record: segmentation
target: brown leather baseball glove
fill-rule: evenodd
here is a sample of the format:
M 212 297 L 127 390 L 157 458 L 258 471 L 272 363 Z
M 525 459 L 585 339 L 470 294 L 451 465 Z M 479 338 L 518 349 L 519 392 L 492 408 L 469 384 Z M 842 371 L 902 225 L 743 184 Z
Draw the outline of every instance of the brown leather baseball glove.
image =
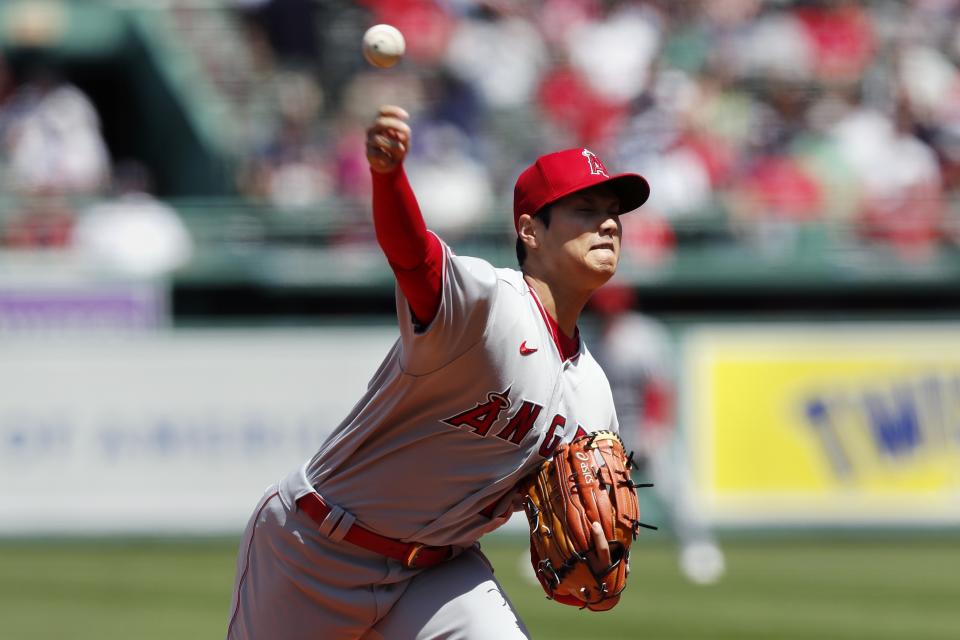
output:
M 552 459 L 546 461 L 520 486 L 526 494 L 524 505 L 531 531 L 531 560 L 538 578 L 548 597 L 562 603 L 598 611 L 611 609 L 617 602 L 626 585 L 630 548 L 641 527 L 656 528 L 640 523 L 636 487 L 631 478 L 632 459 L 626 455 L 621 440 L 614 432 L 600 431 L 580 437 L 569 444 L 558 447 Z

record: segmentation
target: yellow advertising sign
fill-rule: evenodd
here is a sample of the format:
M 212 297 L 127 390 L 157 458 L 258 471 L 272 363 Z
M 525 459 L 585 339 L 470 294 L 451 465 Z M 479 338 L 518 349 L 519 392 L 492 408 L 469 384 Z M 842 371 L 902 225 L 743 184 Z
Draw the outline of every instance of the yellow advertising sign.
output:
M 786 524 L 809 523 L 960 523 L 960 325 L 900 324 L 774 325 L 700 328 L 685 340 L 686 404 L 684 417 L 692 457 L 697 498 L 713 521 L 723 523 Z

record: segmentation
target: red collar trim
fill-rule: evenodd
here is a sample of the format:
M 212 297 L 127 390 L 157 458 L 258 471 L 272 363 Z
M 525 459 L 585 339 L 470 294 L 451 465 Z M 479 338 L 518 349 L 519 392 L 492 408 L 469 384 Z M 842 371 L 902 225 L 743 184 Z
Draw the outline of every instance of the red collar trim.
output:
M 564 361 L 576 357 L 579 353 L 580 344 L 579 335 L 579 328 L 575 327 L 575 332 L 573 337 L 566 336 L 560 329 L 555 319 L 546 312 L 537 294 L 527 282 L 528 288 L 545 323 L 557 349 Z

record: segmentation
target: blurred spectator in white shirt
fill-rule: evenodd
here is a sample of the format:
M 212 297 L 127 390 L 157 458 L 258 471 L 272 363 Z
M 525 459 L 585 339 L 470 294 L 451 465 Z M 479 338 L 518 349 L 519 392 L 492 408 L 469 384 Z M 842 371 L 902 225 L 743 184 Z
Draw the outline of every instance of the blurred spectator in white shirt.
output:
M 448 238 L 455 238 L 471 229 L 476 229 L 489 214 L 493 201 L 493 194 L 490 178 L 486 167 L 470 155 L 470 141 L 464 133 L 451 124 L 423 122 L 418 127 L 418 136 L 406 163 L 406 170 L 412 183 L 417 185 L 417 198 L 424 218 L 429 228 Z
M 101 134 L 99 117 L 92 103 L 86 95 L 76 87 L 59 79 L 51 70 L 43 69 L 21 86 L 11 100 L 9 120 L 3 142 L 9 165 L 11 187 L 18 191 L 75 194 L 95 194 L 104 186 L 108 178 L 110 164 L 108 151 Z
M 187 229 L 173 208 L 150 195 L 150 181 L 145 167 L 135 162 L 127 162 L 119 164 L 114 178 L 115 197 L 93 205 L 81 212 L 77 218 L 73 233 L 73 250 L 106 272 L 134 278 L 161 278 L 186 264 L 192 255 L 193 244 Z
M 660 35 L 664 26 L 663 16 L 650 5 L 628 1 L 615 3 L 614 7 L 604 20 L 583 23 L 567 32 L 566 48 L 571 64 L 600 96 L 617 103 L 625 103 L 639 96 L 647 84 L 650 71 L 660 45 Z
M 502 14 L 495 7 L 487 6 L 479 9 L 470 17 L 461 21 L 452 36 L 447 48 L 446 64 L 456 76 L 474 85 L 486 104 L 493 109 L 515 108 L 529 103 L 541 76 L 547 66 L 546 48 L 539 34 L 530 22 L 520 17 Z
M 898 106 L 895 121 L 875 110 L 863 107 L 855 107 L 835 125 L 832 131 L 843 154 L 858 176 L 863 189 L 859 219 L 861 233 L 866 239 L 887 243 L 894 247 L 902 258 L 919 259 L 928 258 L 939 236 L 944 204 L 939 166 L 934 151 L 910 131 L 909 115 L 902 101 Z

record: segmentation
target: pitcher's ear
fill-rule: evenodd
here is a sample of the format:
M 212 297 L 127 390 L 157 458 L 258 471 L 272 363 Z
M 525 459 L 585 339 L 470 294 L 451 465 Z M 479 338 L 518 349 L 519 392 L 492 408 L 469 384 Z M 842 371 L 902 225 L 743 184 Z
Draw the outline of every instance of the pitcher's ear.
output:
M 533 216 L 529 214 L 521 214 L 518 219 L 518 236 L 520 240 L 528 249 L 539 248 L 539 231 L 538 226 L 534 222 Z

